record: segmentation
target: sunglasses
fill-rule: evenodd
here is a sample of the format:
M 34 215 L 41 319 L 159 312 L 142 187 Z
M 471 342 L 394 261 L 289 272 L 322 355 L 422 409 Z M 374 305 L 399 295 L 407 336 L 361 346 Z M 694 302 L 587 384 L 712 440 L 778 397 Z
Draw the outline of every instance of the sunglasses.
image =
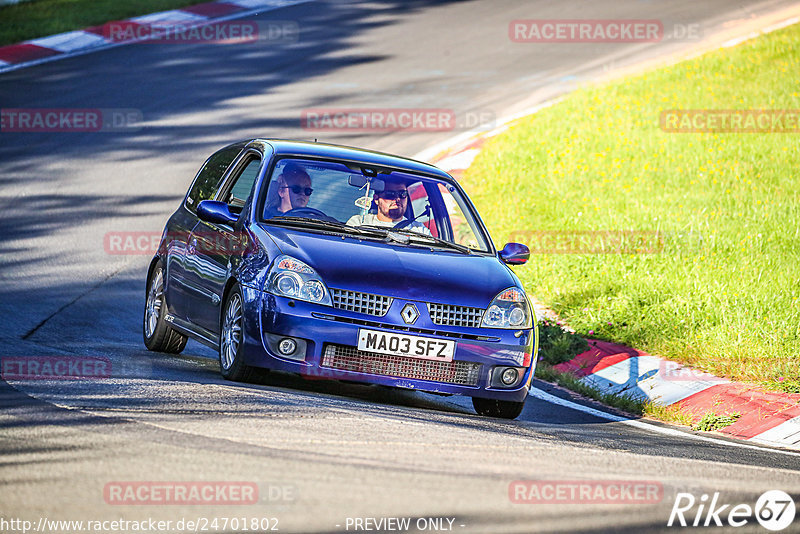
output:
M 294 194 L 304 194 L 305 196 L 309 196 L 313 193 L 313 189 L 309 187 L 304 188 L 298 185 L 293 185 L 291 186 L 283 186 L 282 189 L 291 189 Z
M 387 200 L 404 199 L 408 197 L 408 190 L 398 190 L 396 191 L 392 190 L 388 190 L 380 193 L 379 194 L 380 197 Z

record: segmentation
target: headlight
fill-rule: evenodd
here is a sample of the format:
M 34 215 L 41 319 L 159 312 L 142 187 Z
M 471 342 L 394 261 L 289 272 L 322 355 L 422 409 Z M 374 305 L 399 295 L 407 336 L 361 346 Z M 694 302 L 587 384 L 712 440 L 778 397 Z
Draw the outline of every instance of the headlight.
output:
M 508 288 L 497 295 L 493 300 L 484 314 L 481 326 L 491 328 L 499 328 L 514 329 L 531 328 L 532 324 L 530 308 L 526 296 L 523 291 L 516 288 Z
M 267 291 L 277 295 L 327 305 L 332 305 L 329 291 L 316 271 L 304 263 L 290 256 L 282 255 L 275 260 L 268 276 Z

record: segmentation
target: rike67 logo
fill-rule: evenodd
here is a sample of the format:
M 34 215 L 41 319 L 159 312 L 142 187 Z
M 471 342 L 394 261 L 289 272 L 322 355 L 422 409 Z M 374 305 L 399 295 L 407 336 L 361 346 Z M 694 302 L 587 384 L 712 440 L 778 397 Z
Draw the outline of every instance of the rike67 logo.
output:
M 764 528 L 770 531 L 781 531 L 791 525 L 795 517 L 796 509 L 794 501 L 790 495 L 780 490 L 771 490 L 762 494 L 757 500 L 754 508 L 749 504 L 743 503 L 735 504 L 722 502 L 718 491 L 711 496 L 704 494 L 698 499 L 690 493 L 681 492 L 677 494 L 667 525 L 669 527 L 675 526 L 686 527 L 707 527 L 714 526 L 741 527 L 751 522 L 753 518 Z

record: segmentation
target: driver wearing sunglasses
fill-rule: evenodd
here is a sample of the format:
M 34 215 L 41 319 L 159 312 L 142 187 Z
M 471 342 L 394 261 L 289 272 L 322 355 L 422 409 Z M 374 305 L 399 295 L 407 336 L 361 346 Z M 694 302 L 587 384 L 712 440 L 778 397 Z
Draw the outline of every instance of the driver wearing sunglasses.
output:
M 274 202 L 267 206 L 267 210 L 266 215 L 269 217 L 283 214 L 292 209 L 307 207 L 310 197 L 313 192 L 311 179 L 307 172 L 297 164 L 288 163 L 277 179 L 277 197 Z
M 406 219 L 405 215 L 409 197 L 408 189 L 404 182 L 391 182 L 387 181 L 384 190 L 380 192 L 376 192 L 373 198 L 374 202 L 377 206 L 377 213 L 367 213 L 362 223 L 362 215 L 358 214 L 351 217 L 346 223 L 351 226 L 367 225 L 385 227 L 392 227 Z M 431 235 L 429 229 L 421 223 L 414 221 L 405 227 L 406 229 L 427 235 Z

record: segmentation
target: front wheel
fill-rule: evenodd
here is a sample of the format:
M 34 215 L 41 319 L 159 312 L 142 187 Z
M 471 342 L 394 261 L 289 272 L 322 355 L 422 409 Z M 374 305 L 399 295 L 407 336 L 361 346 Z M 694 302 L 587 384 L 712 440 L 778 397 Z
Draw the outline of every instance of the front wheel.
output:
M 220 373 L 225 379 L 235 381 L 248 381 L 254 374 L 254 368 L 243 364 L 244 313 L 243 299 L 238 285 L 234 285 L 228 295 L 222 309 L 219 354 Z
M 494 417 L 508 419 L 514 419 L 520 415 L 524 406 L 524 402 L 506 401 L 473 397 L 472 400 L 474 408 L 479 415 L 490 417 Z
M 187 342 L 187 337 L 174 330 L 166 321 L 166 316 L 168 312 L 164 291 L 164 272 L 162 263 L 160 259 L 152 271 L 148 280 L 145 306 L 143 320 L 143 335 L 144 343 L 148 350 L 153 351 L 177 354 L 183 350 Z

